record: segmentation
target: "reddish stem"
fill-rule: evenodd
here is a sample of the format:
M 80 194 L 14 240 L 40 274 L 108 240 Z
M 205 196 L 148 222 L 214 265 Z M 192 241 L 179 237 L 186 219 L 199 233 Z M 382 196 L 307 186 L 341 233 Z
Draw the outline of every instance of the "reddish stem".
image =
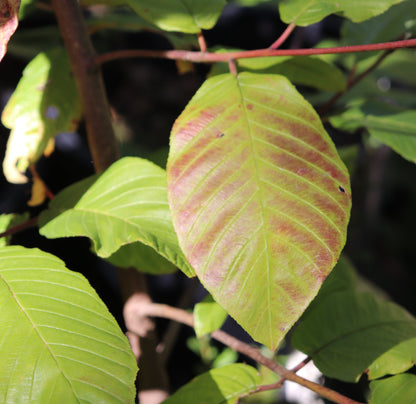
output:
M 296 373 L 310 362 L 312 359 L 311 357 L 307 357 L 291 370 L 294 373 Z M 276 383 L 278 385 L 282 385 L 285 381 L 286 379 L 287 378 L 283 377 Z
M 230 73 L 234 75 L 235 76 L 237 76 L 237 70 L 235 62 L 233 59 L 229 60 L 228 62 Z
M 0 234 L 0 238 L 7 237 L 18 233 L 29 228 L 36 226 L 38 221 L 38 217 L 34 217 L 34 218 L 29 219 L 26 221 L 15 226 L 11 227 L 5 231 L 1 233 Z
M 111 61 L 123 58 L 134 58 L 138 57 L 151 58 L 157 58 L 177 60 L 185 60 L 195 62 L 203 63 L 224 62 L 228 63 L 230 59 L 236 59 L 251 58 L 271 56 L 291 56 L 310 55 L 333 54 L 375 51 L 391 49 L 407 48 L 416 46 L 416 39 L 403 40 L 373 44 L 332 47 L 326 48 L 292 49 L 263 49 L 244 51 L 238 51 L 223 53 L 200 52 L 180 50 L 167 50 L 163 51 L 151 50 L 124 50 L 116 51 L 96 56 L 95 60 L 97 64 L 102 64 Z
M 43 180 L 38 173 L 34 164 L 31 164 L 29 167 L 31 173 L 34 179 L 36 178 L 37 179 L 42 182 L 45 191 L 46 197 L 50 200 L 54 199 L 55 195 L 53 193 L 46 184 Z
M 296 366 L 292 369 L 290 370 L 295 373 L 296 373 L 305 366 L 312 360 L 312 358 L 308 356 Z
M 355 69 L 355 65 L 348 78 L 347 85 L 345 89 L 338 92 L 332 97 L 322 106 L 317 109 L 318 114 L 321 116 L 331 108 L 342 95 L 358 83 L 371 72 L 377 68 L 388 55 L 392 53 L 395 49 L 386 49 L 377 59 L 374 63 L 361 73 L 355 76 L 354 77 Z
M 202 52 L 206 52 L 207 51 L 207 47 L 205 39 L 201 30 L 197 35 L 198 41 L 200 47 L 200 51 Z
M 286 40 L 293 31 L 294 30 L 296 26 L 294 23 L 290 23 L 286 28 L 282 34 L 280 36 L 269 48 L 272 49 L 276 49 L 280 47 Z
M 259 349 L 247 344 L 228 334 L 220 330 L 216 330 L 211 335 L 216 340 L 249 357 L 278 374 L 286 379 L 299 384 L 336 403 L 341 404 L 359 404 L 359 403 L 330 389 L 305 379 L 297 375 L 291 371 L 285 368 L 276 362 L 264 356 Z M 193 315 L 183 310 L 167 305 L 151 303 L 136 306 L 136 314 L 137 318 L 149 316 L 167 318 L 177 321 L 192 327 L 194 324 Z M 135 332 L 135 329 L 129 331 Z

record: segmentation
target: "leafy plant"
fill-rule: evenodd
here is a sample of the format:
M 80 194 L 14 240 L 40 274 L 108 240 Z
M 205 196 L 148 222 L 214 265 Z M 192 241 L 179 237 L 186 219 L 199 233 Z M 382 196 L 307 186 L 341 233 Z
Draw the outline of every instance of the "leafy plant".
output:
M 369 403 L 410 402 L 416 388 L 415 377 L 410 372 L 416 357 L 416 319 L 357 274 L 347 257 L 340 256 L 346 242 L 352 200 L 350 178 L 358 148 L 337 147 L 328 133 L 363 133 L 361 147 L 383 144 L 413 163 L 416 159 L 414 77 L 400 69 L 414 69 L 414 51 L 405 48 L 415 47 L 415 2 L 395 0 L 349 1 L 286 0 L 266 3 L 287 27 L 269 48 L 252 50 L 207 47 L 205 31 L 212 30 L 228 5 L 224 0 L 100 0 L 69 1 L 5 0 L 0 7 L 0 59 L 20 20 L 30 19 L 37 13 L 54 13 L 65 47 L 56 40 L 56 27 L 19 28 L 9 44 L 9 54 L 30 57 L 22 77 L 2 113 L 2 124 L 11 130 L 3 163 L 3 174 L 11 184 L 32 183 L 31 218 L 13 212 L 0 216 L 0 326 L 1 402 L 135 402 L 137 364 L 139 402 L 194 403 L 233 403 L 249 395 L 280 388 L 286 379 L 297 383 L 336 403 L 357 403 L 336 391 L 298 376 L 297 371 L 311 359 L 326 377 L 352 383 L 367 379 Z M 119 125 L 111 116 L 100 70 L 102 64 L 132 57 L 176 60 L 179 72 L 193 70 L 189 62 L 211 64 L 209 74 L 172 126 L 166 169 L 143 157 L 120 157 L 115 131 Z M 124 320 L 128 339 L 89 282 L 79 273 L 69 270 L 58 257 L 35 248 L 16 246 L 11 236 L 34 225 L 45 238 L 88 237 L 93 253 L 117 267 L 124 301 Z M 160 349 L 155 349 L 154 317 L 163 317 L 192 326 L 201 342 L 192 346 L 211 350 L 204 364 L 228 364 L 210 369 L 169 396 Z M 78 131 L 83 116 L 96 174 L 69 185 L 54 196 L 38 171 L 39 162 L 47 166 L 58 133 Z M 209 293 L 209 297 L 195 306 L 192 312 L 150 301 L 143 273 L 159 276 L 179 269 L 188 277 L 196 277 Z M 167 38 L 173 50 L 113 50 L 96 55 L 93 46 L 103 47 L 109 36 L 92 37 L 92 33 L 111 31 L 152 32 Z M 335 43 L 300 49 L 280 49 L 292 32 L 322 21 L 334 13 L 344 22 Z M 309 357 L 293 371 L 279 365 L 280 351 L 284 339 Z M 270 349 L 271 355 L 220 330 L 228 314 L 258 343 Z M 259 367 L 235 362 L 229 348 L 250 358 Z M 217 359 L 209 337 L 229 347 Z M 264 1 L 240 1 L 235 2 L 252 8 Z M 38 55 L 28 50 L 34 38 L 43 38 L 36 44 Z M 271 379 L 265 368 L 280 376 Z M 382 82 L 386 75 L 393 81 Z

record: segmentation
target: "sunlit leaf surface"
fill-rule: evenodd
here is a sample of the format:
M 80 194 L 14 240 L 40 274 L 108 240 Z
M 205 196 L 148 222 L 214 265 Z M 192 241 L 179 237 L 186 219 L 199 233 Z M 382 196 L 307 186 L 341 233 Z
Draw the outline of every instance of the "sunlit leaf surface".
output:
M 168 194 L 174 223 L 181 247 L 198 276 L 217 302 L 223 307 L 258 341 L 275 348 L 315 295 L 323 281 L 336 262 L 344 244 L 350 205 L 350 191 L 348 174 L 314 110 L 283 76 L 243 73 L 237 76 L 231 74 L 219 75 L 207 80 L 175 123 L 171 137 L 171 147 L 168 164 Z
M 193 314 L 194 316 L 194 327 L 197 337 L 200 337 L 207 333 L 211 333 L 221 327 L 225 321 L 227 317 L 227 313 L 218 303 L 214 301 L 209 294 L 203 301 L 195 305 Z
M 128 342 L 114 319 L 96 293 L 82 275 L 68 270 L 58 258 L 39 250 L 13 246 L 0 248 L 0 304 L 1 308 L 0 323 L 0 359 L 1 363 L 0 382 L 0 403 L 123 403 L 134 402 L 135 388 L 134 382 L 137 369 L 135 359 Z
M 416 361 L 416 337 L 414 337 L 396 345 L 378 358 L 372 363 L 367 372 L 369 380 L 379 378 L 384 376 L 398 374 L 406 371 L 415 365 Z
M 170 397 L 162 403 L 165 404 L 182 404 L 186 403 L 201 404 L 233 404 L 237 402 L 239 398 L 254 390 L 261 383 L 261 378 L 256 369 L 250 366 L 242 364 L 234 364 L 211 370 L 193 379 L 190 383 L 182 387 Z
M 69 132 L 75 130 L 82 112 L 80 100 L 67 55 L 62 48 L 38 54 L 26 67 L 15 91 L 9 100 L 2 114 L 2 123 L 12 130 L 9 137 L 6 153 L 3 164 L 4 174 L 8 181 L 15 183 L 23 183 L 28 180 L 24 174 L 29 164 L 37 161 L 47 149 L 53 150 L 52 138 L 60 132 Z
M 116 162 L 100 176 L 94 176 L 70 186 L 57 195 L 51 203 L 49 209 L 41 214 L 39 221 L 41 234 L 50 238 L 77 236 L 87 236 L 93 241 L 97 254 L 116 263 L 127 264 L 137 264 L 139 269 L 152 273 L 172 272 L 172 267 L 163 261 L 161 267 L 148 267 L 159 262 L 152 254 L 145 267 L 141 266 L 147 258 L 143 257 L 133 258 L 135 246 L 131 244 L 138 246 L 136 253 L 148 256 L 149 252 L 135 242 L 140 242 L 152 248 L 191 277 L 193 272 L 180 249 L 172 223 L 166 194 L 166 174 L 163 169 L 148 161 L 140 158 L 126 157 Z M 126 245 L 124 257 L 116 251 Z
M 366 127 L 370 134 L 383 143 L 389 146 L 403 157 L 414 163 L 416 162 L 416 112 L 413 110 L 404 111 L 400 110 L 395 113 L 391 111 L 384 113 L 382 106 L 378 109 L 373 105 L 368 104 L 361 107 L 350 108 L 342 114 L 329 119 L 334 126 L 348 130 L 355 130 L 362 127 Z

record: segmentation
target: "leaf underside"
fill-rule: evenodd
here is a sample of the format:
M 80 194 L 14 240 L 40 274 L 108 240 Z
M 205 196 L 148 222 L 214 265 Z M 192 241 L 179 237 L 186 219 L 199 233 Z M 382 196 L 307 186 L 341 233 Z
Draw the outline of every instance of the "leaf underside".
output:
M 127 156 L 115 163 L 98 177 L 94 176 L 72 185 L 59 193 L 51 203 L 49 209 L 43 212 L 39 219 L 40 233 L 48 238 L 87 236 L 94 242 L 95 249 L 98 255 L 122 266 L 129 265 L 143 265 L 136 268 L 143 271 L 157 274 L 172 272 L 173 267 L 164 260 L 160 261 L 155 253 L 149 252 L 149 246 L 190 276 L 194 276 L 193 271 L 180 249 L 172 223 L 167 199 L 166 182 L 166 174 L 163 169 L 146 160 Z M 145 254 L 148 259 L 142 257 L 134 258 L 134 249 L 139 254 Z M 141 247 L 138 242 L 145 244 Z M 118 250 L 124 249 L 124 253 Z
M 215 24 L 221 14 L 222 10 L 226 3 L 225 0 L 212 0 L 208 1 L 192 0 L 125 0 L 129 5 L 138 15 L 151 22 L 160 28 L 167 31 L 175 31 L 187 33 L 197 33 L 204 29 L 211 29 Z
M 137 369 L 135 360 L 127 340 L 119 328 L 116 322 L 96 293 L 83 276 L 66 268 L 58 258 L 36 249 L 28 249 L 18 246 L 0 248 L 0 305 L 2 312 L 0 319 L 0 358 L 2 369 L 0 373 L 0 402 L 5 403 L 64 403 L 97 402 L 120 403 L 133 402 L 135 393 L 134 382 Z
M 402 370 L 408 369 L 411 356 L 414 351 L 416 332 L 416 319 L 398 305 L 373 297 L 374 293 L 365 293 L 352 290 L 346 290 L 336 292 L 322 300 L 321 304 L 315 305 L 302 320 L 292 335 L 291 341 L 294 347 L 312 357 L 316 366 L 327 376 L 348 382 L 356 382 L 362 374 L 370 368 L 369 377 L 371 378 Z M 390 366 L 386 367 L 386 359 Z
M 175 228 L 183 251 L 203 284 L 213 296 L 255 339 L 271 348 L 275 348 L 315 295 L 321 284 L 336 262 L 344 243 L 350 207 L 350 191 L 348 174 L 314 110 L 283 76 L 242 73 L 236 77 L 230 73 L 208 79 L 188 105 L 173 127 L 168 165 L 168 195 Z

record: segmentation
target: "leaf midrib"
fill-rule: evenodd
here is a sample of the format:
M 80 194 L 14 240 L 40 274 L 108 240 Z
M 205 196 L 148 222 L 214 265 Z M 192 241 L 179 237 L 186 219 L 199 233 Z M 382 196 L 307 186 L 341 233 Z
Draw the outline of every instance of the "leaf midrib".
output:
M 57 358 L 52 351 L 49 345 L 45 340 L 41 334 L 37 326 L 32 320 L 29 315 L 20 302 L 18 298 L 13 291 L 13 290 L 7 280 L 3 276 L 0 271 L 0 279 L 4 282 L 8 289 L 12 298 L 16 303 L 32 327 L 35 331 L 38 337 L 46 348 L 56 364 L 60 372 L 68 383 L 75 398 L 79 401 L 79 400 L 75 392 L 74 386 L 73 386 L 71 381 L 63 370 Z M 10 372 L 10 377 L 12 376 L 13 372 Z M 8 395 L 9 390 L 7 390 Z M 7 400 L 7 395 L 6 398 Z
M 266 270 L 267 282 L 267 307 L 264 309 L 267 310 L 269 327 L 268 326 L 269 334 L 269 341 L 271 346 L 275 345 L 272 330 L 274 329 L 272 320 L 271 309 L 271 294 L 270 269 L 270 254 L 267 235 L 265 227 L 266 217 L 265 207 L 263 201 L 264 201 L 258 165 L 256 159 L 256 148 L 254 142 L 254 137 L 252 134 L 252 130 L 247 113 L 247 109 L 244 95 L 241 88 L 238 74 L 235 78 L 235 82 L 237 87 L 238 93 L 242 107 L 242 113 L 248 130 L 247 132 L 247 136 L 249 140 L 251 151 L 251 158 L 253 162 L 257 188 L 256 196 L 260 206 L 262 222 L 261 224 L 266 253 L 266 258 L 267 266 Z

